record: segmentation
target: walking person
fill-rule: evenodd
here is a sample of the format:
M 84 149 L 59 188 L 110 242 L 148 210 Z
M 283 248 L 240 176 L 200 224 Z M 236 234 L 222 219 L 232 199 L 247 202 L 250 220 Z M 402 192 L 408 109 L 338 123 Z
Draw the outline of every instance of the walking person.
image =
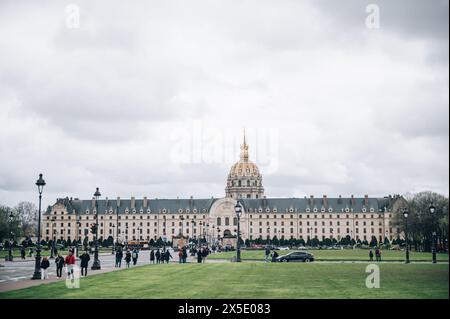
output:
M 272 258 L 272 262 L 277 262 L 277 257 L 280 255 L 276 252 L 278 251 L 273 250 Z
M 64 265 L 64 259 L 59 252 L 55 260 L 57 276 L 57 277 L 59 280 L 62 276 L 62 272 Z
M 208 248 L 204 248 L 202 252 L 202 262 L 205 263 L 206 261 L 206 259 L 208 255 Z
M 29 250 L 29 257 L 32 257 L 33 255 L 33 250 L 31 247 Z
M 182 263 L 183 258 L 183 254 L 181 249 L 178 251 L 179 263 Z
M 168 265 L 169 263 L 170 258 L 172 258 L 172 256 L 169 251 L 170 250 L 166 250 L 164 254 L 165 259 Z
M 133 265 L 136 265 L 137 263 L 138 257 L 138 253 L 137 249 L 134 249 L 132 255 Z
M 116 251 L 115 258 L 115 267 L 117 268 L 121 268 L 121 263 L 123 256 L 123 254 L 122 247 L 118 247 Z
M 69 278 L 70 276 L 73 283 L 74 279 L 74 271 L 73 269 L 76 263 L 76 260 L 72 250 L 69 250 L 69 254 L 66 257 L 64 261 L 64 264 L 67 268 L 67 274 Z
M 151 264 L 155 264 L 155 254 L 153 248 L 150 253 L 150 262 Z
M 155 254 L 156 262 L 158 264 L 160 264 L 161 260 L 161 254 L 159 250 L 159 248 L 158 248 Z
M 25 248 L 22 246 L 20 249 L 21 256 L 22 260 L 25 260 L 25 254 L 26 256 Z
M 130 250 L 127 250 L 127 251 L 125 255 L 126 267 L 129 268 L 130 266 L 131 257 L 131 253 Z
M 40 266 L 42 271 L 41 272 L 41 279 L 43 280 L 48 279 L 48 269 L 50 265 L 50 264 L 46 256 L 44 256 L 41 262 L 41 264 Z
M 372 250 L 370 250 L 369 253 L 369 261 L 373 261 L 373 255 L 374 255 Z
M 198 249 L 197 252 L 197 261 L 198 263 L 202 263 L 202 249 Z
M 86 250 L 80 257 L 81 263 L 80 261 L 81 272 L 81 276 L 87 276 L 88 263 L 90 259 L 90 256 Z
M 187 248 L 185 247 L 183 247 L 182 252 L 182 262 L 185 263 L 186 263 L 188 254 L 187 253 Z
M 270 249 L 267 245 L 266 247 L 265 250 L 265 261 L 268 262 L 269 262 L 270 253 Z
M 381 261 L 381 252 L 379 248 L 377 248 L 375 252 L 376 257 L 376 261 L 379 262 Z

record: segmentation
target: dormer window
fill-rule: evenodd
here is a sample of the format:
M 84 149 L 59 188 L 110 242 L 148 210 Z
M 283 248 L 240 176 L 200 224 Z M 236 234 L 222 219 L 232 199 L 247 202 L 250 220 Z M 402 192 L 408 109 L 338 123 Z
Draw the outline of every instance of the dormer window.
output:
M 197 209 L 195 207 L 193 210 L 193 213 L 197 213 Z
M 367 211 L 365 207 L 363 207 L 362 210 L 362 212 L 366 213 L 365 212 Z
M 329 211 L 330 213 L 334 211 L 333 210 L 331 207 L 328 209 L 328 213 Z
M 180 214 L 184 211 L 180 208 L 178 211 L 179 214 L 180 212 Z
M 322 214 L 323 213 L 325 212 L 325 208 L 323 206 L 321 209 Z
M 310 208 L 306 208 L 306 212 L 309 213 L 310 212 Z
M 372 213 L 374 212 L 374 208 L 372 206 L 370 209 L 371 214 Z
M 318 210 L 317 208 L 314 208 L 313 211 L 314 212 L 316 213 Z
M 86 212 L 86 214 L 89 214 L 89 209 L 87 209 Z M 56 212 L 55 213 L 56 215 Z

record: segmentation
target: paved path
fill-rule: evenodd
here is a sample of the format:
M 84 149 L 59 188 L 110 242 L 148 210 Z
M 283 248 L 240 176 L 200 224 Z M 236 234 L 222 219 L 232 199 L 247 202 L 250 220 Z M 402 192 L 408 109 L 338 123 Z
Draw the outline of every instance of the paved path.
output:
M 24 288 L 66 279 L 63 273 L 63 279 L 57 279 L 56 274 L 56 268 L 54 259 L 50 259 L 49 278 L 48 280 L 32 280 L 31 278 L 34 272 L 35 260 L 28 258 L 25 261 L 21 260 L 10 262 L 1 262 L 4 267 L 0 267 L 0 292 Z M 115 256 L 110 253 L 102 253 L 98 256 L 101 262 L 101 270 L 90 270 L 93 261 L 93 257 L 91 254 L 91 259 L 89 263 L 88 276 L 112 271 L 125 269 L 125 261 L 122 259 L 122 268 L 115 268 Z M 137 266 L 149 264 L 149 251 L 140 251 Z M 178 262 L 178 257 L 171 249 L 171 254 L 176 262 Z M 77 259 L 77 264 L 80 262 Z

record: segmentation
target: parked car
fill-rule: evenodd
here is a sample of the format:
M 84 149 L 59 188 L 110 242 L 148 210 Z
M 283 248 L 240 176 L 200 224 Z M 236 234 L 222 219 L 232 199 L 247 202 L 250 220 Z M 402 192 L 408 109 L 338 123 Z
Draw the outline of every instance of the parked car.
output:
M 299 246 L 298 245 L 297 249 L 303 250 L 307 248 L 304 246 Z
M 282 250 L 289 250 L 289 247 L 280 247 L 277 249 Z
M 295 251 L 297 252 L 293 252 L 277 257 L 277 261 L 280 262 L 310 262 L 314 261 L 314 255 L 305 251 Z

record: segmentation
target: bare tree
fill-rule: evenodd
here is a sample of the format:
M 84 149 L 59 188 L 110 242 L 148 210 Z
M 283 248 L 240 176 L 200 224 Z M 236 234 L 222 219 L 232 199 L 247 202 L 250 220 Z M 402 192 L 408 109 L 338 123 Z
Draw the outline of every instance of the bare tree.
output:
M 29 237 L 35 235 L 36 231 L 37 220 L 37 216 L 38 212 L 36 207 L 34 203 L 23 201 L 18 204 L 15 208 L 15 212 L 16 211 L 20 220 L 20 227 L 21 235 L 25 237 Z

